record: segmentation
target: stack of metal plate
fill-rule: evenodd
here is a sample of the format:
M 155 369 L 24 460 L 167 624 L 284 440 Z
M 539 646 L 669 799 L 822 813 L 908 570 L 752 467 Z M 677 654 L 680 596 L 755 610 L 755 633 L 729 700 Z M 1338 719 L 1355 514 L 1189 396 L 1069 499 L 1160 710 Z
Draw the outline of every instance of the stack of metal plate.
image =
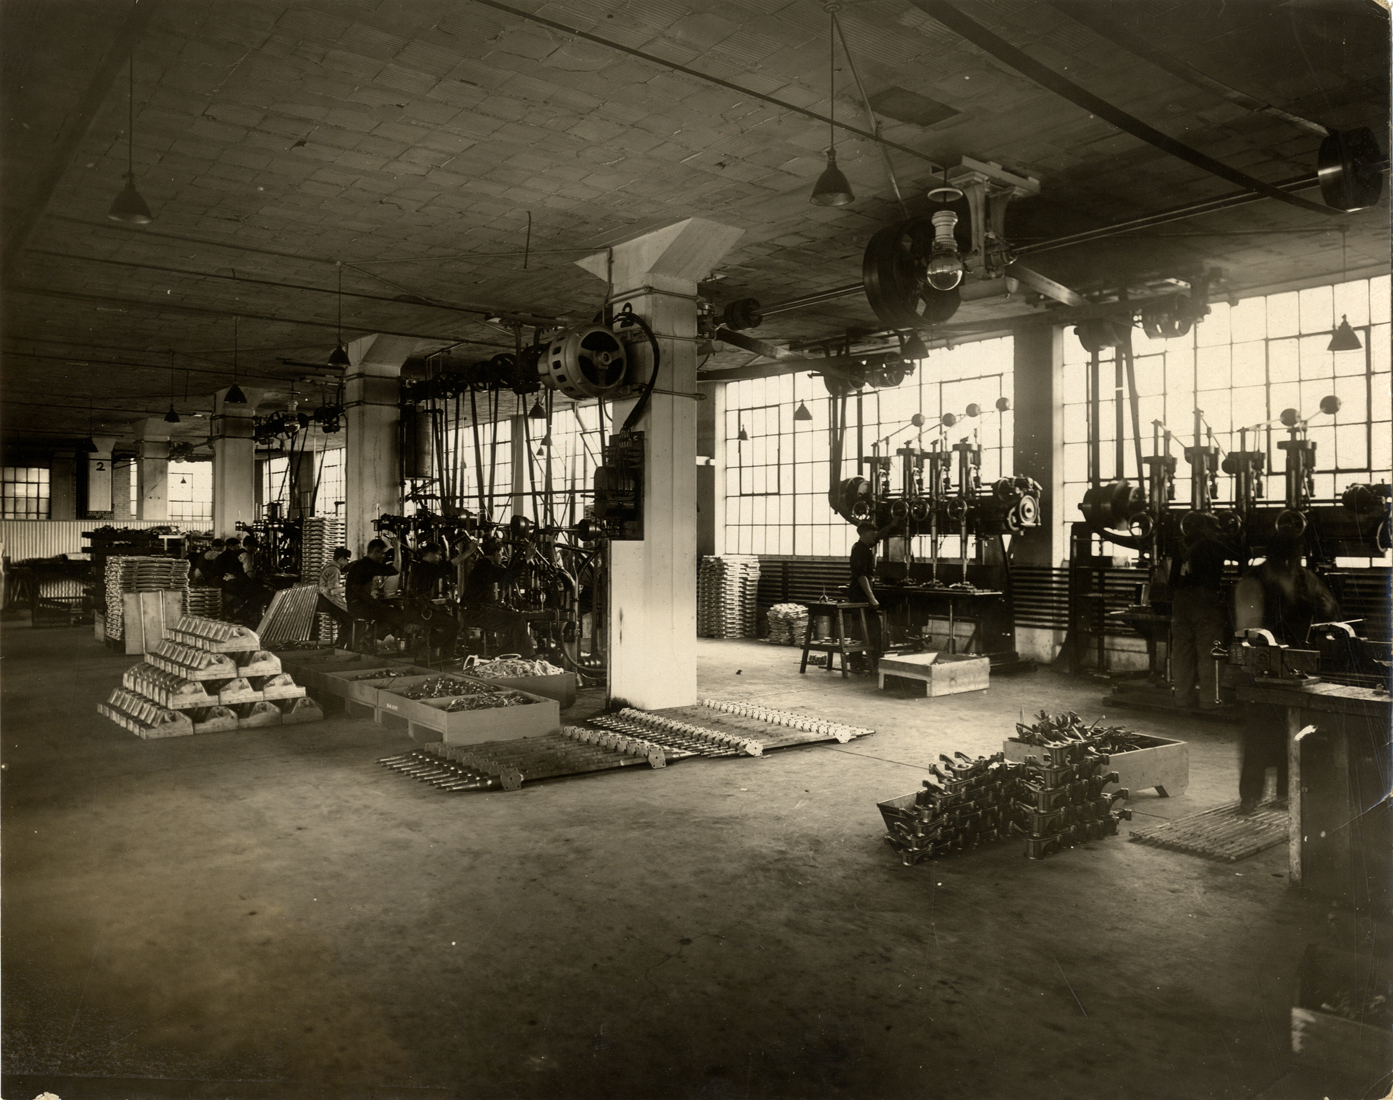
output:
M 324 566 L 331 563 L 334 548 L 345 544 L 346 534 L 346 523 L 342 518 L 320 516 L 307 518 L 303 521 L 301 541 L 300 576 L 303 584 L 317 584 L 319 575 Z M 316 617 L 316 634 L 321 642 L 327 642 L 334 637 L 334 622 L 328 615 L 321 614 Z
M 724 638 L 751 637 L 756 635 L 756 600 L 760 571 L 759 558 L 753 555 L 703 556 L 699 567 L 698 582 L 698 636 Z

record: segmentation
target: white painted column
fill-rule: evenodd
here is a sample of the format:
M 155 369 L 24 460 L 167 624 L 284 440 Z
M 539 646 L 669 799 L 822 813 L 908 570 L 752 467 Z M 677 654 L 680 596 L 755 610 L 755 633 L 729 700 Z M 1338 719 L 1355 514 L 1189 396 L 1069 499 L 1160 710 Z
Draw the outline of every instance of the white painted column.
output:
M 609 548 L 609 696 L 612 703 L 653 709 L 697 703 L 696 656 L 697 482 L 696 464 L 697 410 L 693 398 L 654 393 L 645 413 L 634 429 L 645 432 L 643 541 L 611 541 Z M 588 272 L 611 279 L 609 300 L 617 312 L 627 304 L 654 329 L 662 355 L 657 387 L 684 395 L 696 393 L 696 288 L 743 231 L 699 218 L 691 218 L 616 246 L 579 262 Z M 631 346 L 643 380 L 651 369 L 651 353 L 642 339 Z M 632 399 L 615 403 L 613 422 L 617 430 L 636 402 Z
M 525 435 L 527 431 L 525 415 L 516 414 L 511 417 L 511 437 L 510 450 L 511 472 L 511 515 L 531 518 L 527 504 L 527 479 L 528 467 L 531 457 Z
M 211 425 L 213 456 L 213 532 L 218 538 L 234 535 L 236 522 L 253 523 L 256 518 L 256 469 L 253 419 L 256 407 L 264 391 L 240 386 L 247 399 L 245 403 L 229 404 L 225 403 L 226 389 L 217 393 Z
M 162 419 L 152 418 L 135 422 L 136 453 L 135 468 L 137 499 L 137 520 L 164 522 L 168 521 L 168 477 L 169 425 Z
M 345 372 L 345 440 L 346 544 L 355 556 L 365 552 L 367 544 L 376 534 L 373 523 L 381 514 L 401 514 L 403 504 L 400 471 L 400 374 L 402 365 L 417 343 L 416 339 L 375 334 L 354 340 L 346 347 L 352 364 Z
M 113 509 L 112 451 L 119 437 L 93 436 L 91 440 L 94 450 L 87 455 L 86 513 L 110 513 Z

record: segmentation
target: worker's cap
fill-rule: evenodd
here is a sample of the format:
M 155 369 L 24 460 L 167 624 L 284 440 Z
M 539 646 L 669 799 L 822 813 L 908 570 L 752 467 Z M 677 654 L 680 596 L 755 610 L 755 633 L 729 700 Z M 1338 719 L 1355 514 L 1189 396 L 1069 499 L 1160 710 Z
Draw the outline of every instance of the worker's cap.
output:
M 334 549 L 332 556 L 333 561 L 351 559 L 351 553 L 347 547 L 339 546 Z
M 489 556 L 499 551 L 502 547 L 502 542 L 494 536 L 488 536 L 482 542 L 481 547 L 481 551 L 485 556 Z

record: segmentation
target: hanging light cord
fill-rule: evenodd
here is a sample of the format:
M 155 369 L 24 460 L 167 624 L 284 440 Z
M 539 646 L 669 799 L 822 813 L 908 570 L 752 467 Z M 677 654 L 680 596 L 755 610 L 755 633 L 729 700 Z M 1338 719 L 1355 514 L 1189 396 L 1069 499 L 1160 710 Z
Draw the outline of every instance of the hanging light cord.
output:
M 342 261 L 337 261 L 338 275 L 337 306 L 337 322 L 336 326 L 337 334 L 337 341 L 339 346 L 343 347 L 342 334 L 342 277 L 343 265 Z
M 829 14 L 829 151 L 835 151 L 835 47 L 836 13 L 840 5 L 833 2 L 824 4 L 824 8 Z
M 897 200 L 907 219 L 909 215 L 887 147 L 881 140 L 881 125 L 875 113 L 860 77 L 836 13 L 839 5 L 830 4 L 831 19 L 837 36 L 841 41 L 848 63 L 864 104 L 877 145 L 880 150 Z

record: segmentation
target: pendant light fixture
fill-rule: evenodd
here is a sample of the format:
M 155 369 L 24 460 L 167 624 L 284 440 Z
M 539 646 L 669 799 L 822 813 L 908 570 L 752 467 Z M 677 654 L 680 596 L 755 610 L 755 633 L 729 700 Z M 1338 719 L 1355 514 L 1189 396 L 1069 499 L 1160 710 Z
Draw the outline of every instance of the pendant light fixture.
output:
M 343 262 L 338 260 L 337 319 L 336 329 L 337 337 L 336 347 L 327 360 L 328 365 L 337 368 L 345 368 L 351 366 L 351 360 L 342 339 L 342 276 Z
M 738 428 L 737 440 L 742 442 L 749 440 L 749 436 L 742 423 Z
M 811 203 L 826 206 L 844 206 L 855 200 L 848 180 L 837 166 L 835 151 L 835 98 L 834 77 L 835 67 L 836 13 L 842 6 L 835 0 L 831 0 L 823 5 L 830 18 L 829 27 L 829 147 L 827 151 L 827 166 L 818 178 L 810 198 Z
M 175 372 L 174 363 L 174 353 L 171 349 L 170 356 L 170 403 L 168 411 L 163 418 L 166 423 L 172 424 L 176 424 L 180 423 L 180 418 L 174 407 L 174 376 Z
M 233 383 L 224 398 L 224 404 L 247 404 L 247 399 L 237 382 L 238 370 L 238 335 L 239 317 L 234 314 L 234 376 Z
M 527 414 L 530 419 L 537 420 L 545 420 L 547 416 L 546 410 L 539 398 L 534 398 L 534 403 Z
M 1341 324 L 1332 330 L 1332 338 L 1327 348 L 1330 352 L 1339 352 L 1361 350 L 1363 346 L 1358 335 L 1349 324 L 1346 315 L 1342 315 Z M 1342 284 L 1347 280 L 1347 256 L 1346 251 L 1348 227 L 1341 225 L 1342 241 Z
M 128 170 L 125 176 L 126 182 L 122 191 L 118 193 L 108 212 L 108 218 L 119 223 L 131 225 L 144 225 L 152 222 L 152 214 L 144 199 L 135 188 L 135 177 L 133 169 L 133 48 L 128 65 Z
M 801 399 L 799 405 L 793 414 L 793 420 L 806 422 L 813 419 L 812 413 L 808 410 L 804 402 Z

